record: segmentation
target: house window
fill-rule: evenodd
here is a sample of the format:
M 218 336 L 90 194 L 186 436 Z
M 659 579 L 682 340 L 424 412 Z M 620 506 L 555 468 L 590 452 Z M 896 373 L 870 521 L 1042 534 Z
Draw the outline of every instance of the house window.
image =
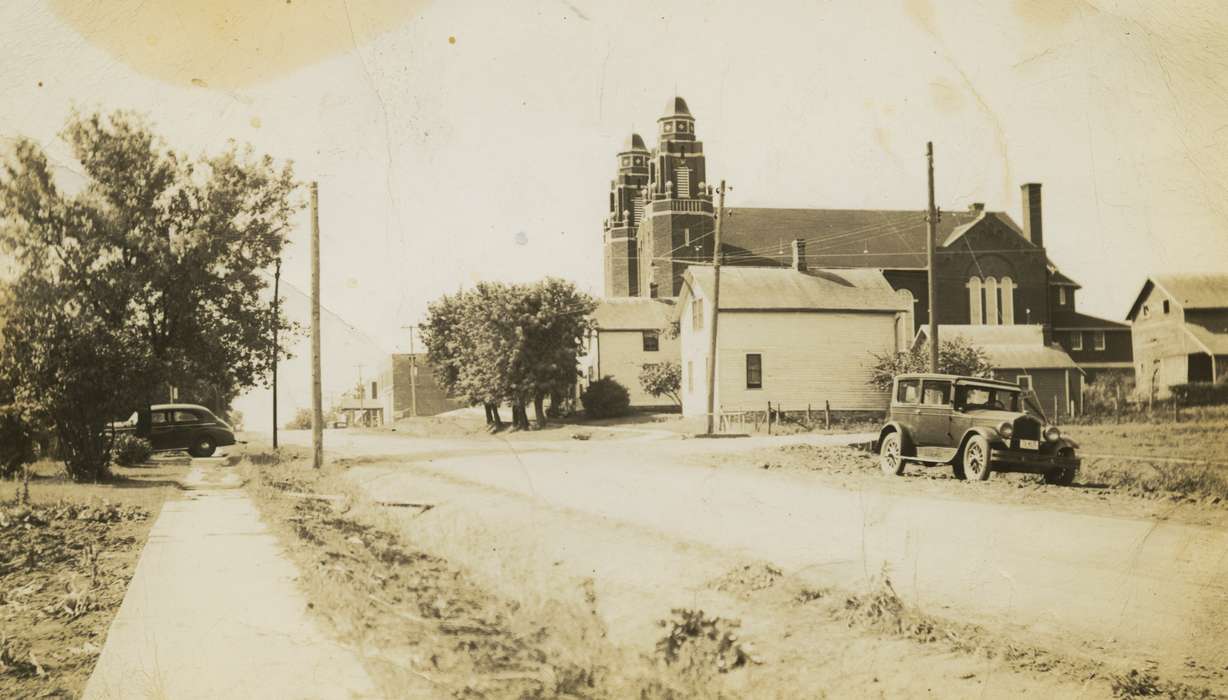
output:
M 1081 331 L 1075 331 L 1071 333 L 1071 349 L 1077 351 L 1083 349 L 1083 335 Z
M 746 354 L 746 389 L 758 389 L 762 388 L 762 359 L 761 354 Z
M 687 392 L 693 392 L 694 388 L 693 373 L 693 362 L 688 359 L 687 366 Z
M 642 349 L 646 352 L 655 352 L 659 351 L 659 333 L 656 331 L 642 331 Z
M 1026 391 L 1032 390 L 1032 377 L 1029 375 L 1018 375 L 1016 378 L 1016 382 L 1020 387 Z
M 1067 290 L 1064 286 L 1059 288 L 1059 305 L 1063 306 L 1067 305 Z
M 896 401 L 899 403 L 914 404 L 918 402 L 920 380 L 901 380 L 898 385 Z
M 1162 305 L 1162 310 L 1164 314 L 1168 314 L 1170 311 L 1170 304 L 1169 300 L 1163 300 Z
M 371 384 L 371 399 L 378 399 L 377 382 L 373 381 Z
M 1150 316 L 1150 309 L 1149 305 L 1145 304 L 1142 310 L 1142 315 L 1145 319 Z
M 1106 349 L 1106 337 L 1104 331 L 1095 331 L 1093 335 L 1094 349 L 1098 351 L 1102 351 Z

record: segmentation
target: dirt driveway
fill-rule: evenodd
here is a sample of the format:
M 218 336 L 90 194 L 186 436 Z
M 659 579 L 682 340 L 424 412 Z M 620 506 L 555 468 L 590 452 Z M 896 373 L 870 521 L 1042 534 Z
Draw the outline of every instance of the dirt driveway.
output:
M 1022 504 L 1002 504 L 875 490 L 834 488 L 806 474 L 728 468 L 728 453 L 761 449 L 761 439 L 730 441 L 639 439 L 537 443 L 483 439 L 463 441 L 425 440 L 354 432 L 332 438 L 328 449 L 349 456 L 399 455 L 395 465 L 356 466 L 351 475 L 375 496 L 434 500 L 453 516 L 444 526 L 477 568 L 525 565 L 548 557 L 559 570 L 609 583 L 611 634 L 639 635 L 646 616 L 631 613 L 663 589 L 694 596 L 714 577 L 741 561 L 765 561 L 817 585 L 857 589 L 885 570 L 904 599 L 936 615 L 981 624 L 1050 649 L 1093 658 L 1129 659 L 1144 667 L 1221 686 L 1228 655 L 1228 531 L 1162 521 L 1055 511 Z M 555 528 L 545 514 L 562 512 L 598 525 L 581 536 Z M 726 454 L 725 466 L 698 466 L 705 451 Z M 504 519 L 483 531 L 476 524 L 485 514 L 498 513 Z M 672 549 L 637 546 L 640 541 L 667 543 Z M 509 496 L 523 504 L 515 512 L 505 509 Z M 841 437 L 810 437 L 809 442 L 841 442 Z

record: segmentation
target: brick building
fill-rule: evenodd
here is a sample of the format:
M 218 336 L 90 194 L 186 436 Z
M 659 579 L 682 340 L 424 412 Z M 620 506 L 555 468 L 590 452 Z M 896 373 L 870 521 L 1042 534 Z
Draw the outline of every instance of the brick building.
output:
M 943 325 L 1038 325 L 1046 343 L 1057 341 L 1089 375 L 1108 370 L 1129 372 L 1133 365 L 1128 326 L 1077 312 L 1073 303 L 1078 285 L 1060 272 L 1045 253 L 1041 184 L 1022 184 L 1023 222 L 1020 226 L 1003 211 L 988 211 L 981 203 L 962 211 L 943 212 L 936 228 L 935 276 L 941 308 L 937 322 Z M 690 262 L 710 262 L 715 221 L 711 189 L 706 183 L 706 159 L 693 116 L 683 98 L 674 97 L 658 121 L 658 146 L 650 152 L 637 134 L 618 155 L 618 176 L 611 182 L 609 211 L 605 223 L 605 296 L 676 297 L 682 292 L 683 276 Z M 910 320 L 914 329 L 928 323 L 925 211 L 919 210 L 778 209 L 726 207 L 722 230 L 723 261 L 730 266 L 789 267 L 797 244 L 808 267 L 816 269 L 877 268 L 911 308 Z

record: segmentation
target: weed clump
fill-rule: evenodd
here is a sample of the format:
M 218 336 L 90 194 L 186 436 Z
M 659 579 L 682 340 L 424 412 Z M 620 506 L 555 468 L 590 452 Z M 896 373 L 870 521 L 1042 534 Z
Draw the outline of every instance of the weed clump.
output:
M 740 621 L 707 616 L 702 610 L 676 608 L 672 610 L 672 618 L 658 622 L 659 626 L 666 628 L 668 633 L 656 643 L 657 656 L 668 665 L 677 667 L 686 675 L 704 675 L 711 672 L 725 673 L 761 661 L 754 655 L 752 645 L 739 640 L 736 631 L 740 626 Z

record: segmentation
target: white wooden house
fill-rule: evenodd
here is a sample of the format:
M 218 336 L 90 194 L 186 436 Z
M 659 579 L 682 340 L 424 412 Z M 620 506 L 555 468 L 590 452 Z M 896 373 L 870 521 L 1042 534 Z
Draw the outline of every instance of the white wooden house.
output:
M 912 338 L 911 300 L 896 292 L 878 269 L 807 270 L 796 262 L 793 268 L 721 267 L 716 363 L 716 412 L 763 411 L 769 402 L 788 411 L 805 410 L 808 404 L 820 409 L 829 401 L 832 411 L 880 411 L 887 406 L 888 396 L 869 385 L 874 356 L 907 347 Z M 706 368 L 709 361 L 709 337 L 712 314 L 713 269 L 694 265 L 687 270 L 678 304 L 681 344 L 683 415 L 700 417 L 707 413 Z
M 677 409 L 671 398 L 665 397 L 653 397 L 641 389 L 639 376 L 644 364 L 679 363 L 679 339 L 671 330 L 674 322 L 675 304 L 673 299 L 641 298 L 614 298 L 603 300 L 592 314 L 596 327 L 586 340 L 585 352 L 579 359 L 582 377 L 578 388 L 582 391 L 588 383 L 609 375 L 628 390 L 631 405 L 638 409 Z

